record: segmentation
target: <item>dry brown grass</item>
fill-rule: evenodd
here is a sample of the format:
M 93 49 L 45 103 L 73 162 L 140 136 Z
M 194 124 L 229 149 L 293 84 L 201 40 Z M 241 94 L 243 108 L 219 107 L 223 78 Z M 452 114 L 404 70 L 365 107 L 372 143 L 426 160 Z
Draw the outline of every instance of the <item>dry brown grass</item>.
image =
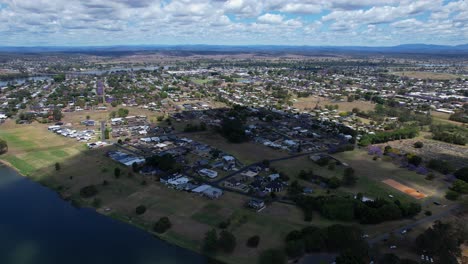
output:
M 306 108 L 310 109 L 314 109 L 320 99 L 320 101 L 317 105 L 323 108 L 327 105 L 339 105 L 338 111 L 352 111 L 353 108 L 358 108 L 362 111 L 369 111 L 374 109 L 375 105 L 369 102 L 357 100 L 352 102 L 348 102 L 334 101 L 328 98 L 312 96 L 305 98 L 298 98 L 296 102 L 294 102 L 293 106 L 301 110 Z
M 455 79 L 460 77 L 461 76 L 457 75 L 446 73 L 428 72 L 416 71 L 403 71 L 401 72 L 392 72 L 391 74 L 403 77 L 406 77 L 420 79 L 444 80 L 450 80 Z
M 252 163 L 261 161 L 267 159 L 274 159 L 284 157 L 288 155 L 288 152 L 274 150 L 265 146 L 251 142 L 236 144 L 228 142 L 227 140 L 218 134 L 213 132 L 208 132 L 204 133 L 199 133 L 190 135 L 189 137 L 195 140 L 209 145 L 224 151 L 234 156 L 239 159 L 242 163 L 246 165 Z

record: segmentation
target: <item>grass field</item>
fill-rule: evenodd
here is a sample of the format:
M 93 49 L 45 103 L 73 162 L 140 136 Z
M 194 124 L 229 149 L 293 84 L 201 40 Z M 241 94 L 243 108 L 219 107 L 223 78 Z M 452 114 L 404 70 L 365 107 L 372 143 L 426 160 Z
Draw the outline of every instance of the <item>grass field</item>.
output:
M 37 124 L 25 125 L 17 125 L 10 121 L 1 126 L 0 137 L 8 140 L 9 146 L 8 154 L 1 156 L 1 160 L 9 163 L 25 175 L 50 187 L 84 206 L 91 206 L 97 198 L 100 204 L 97 211 L 146 230 L 151 231 L 153 223 L 163 216 L 168 216 L 173 224 L 171 230 L 160 237 L 169 242 L 199 252 L 205 232 L 218 226 L 221 221 L 230 219 L 232 223 L 230 227 L 236 236 L 238 246 L 232 255 L 221 254 L 216 257 L 231 263 L 256 263 L 259 252 L 268 248 L 281 246 L 285 235 L 290 231 L 304 226 L 302 219 L 302 212 L 294 206 L 275 203 L 258 214 L 243 207 L 249 198 L 237 194 L 225 193 L 221 199 L 212 201 L 194 194 L 172 190 L 141 175 L 132 174 L 129 168 L 123 167 L 104 156 L 105 152 L 114 148 L 110 147 L 94 150 L 87 150 L 82 143 L 49 132 L 46 125 Z M 272 155 L 269 149 L 256 150 L 261 146 L 249 143 L 231 147 L 221 138 L 214 138 L 220 148 L 228 146 L 227 151 L 231 151 L 242 156 L 243 147 L 255 152 L 243 156 L 244 162 L 263 160 L 265 155 Z M 79 194 L 81 188 L 91 184 L 97 187 L 98 193 L 94 198 L 82 199 Z M 261 236 L 259 249 L 252 249 L 245 246 L 246 240 L 255 233 Z M 140 205 L 145 205 L 148 210 L 142 215 L 136 215 L 135 208 Z M 113 176 L 114 167 L 121 167 L 122 173 L 118 179 Z M 57 161 L 62 169 L 56 171 L 54 165 Z M 108 207 L 111 211 L 103 210 Z M 203 137 L 210 140 L 208 136 Z
M 345 102 L 338 101 L 334 101 L 328 98 L 314 96 L 310 96 L 306 98 L 297 98 L 297 101 L 292 105 L 296 108 L 301 109 L 309 108 L 307 109 L 312 109 L 316 106 L 318 101 L 318 106 L 325 107 L 325 105 L 339 105 L 338 111 L 342 112 L 343 111 L 352 111 L 353 108 L 358 108 L 362 111 L 367 111 L 374 110 L 375 104 L 366 101 L 362 101 L 358 100 L 351 102 L 343 101 Z
M 460 77 L 462 76 L 446 73 L 429 72 L 417 71 L 402 71 L 400 72 L 392 72 L 391 74 L 403 77 L 406 77 L 420 79 L 445 80 L 450 80 L 455 79 Z
M 229 143 L 228 141 L 218 134 L 213 132 L 207 132 L 205 133 L 199 133 L 191 135 L 190 136 L 192 139 L 209 145 L 224 151 L 236 157 L 245 165 L 261 161 L 267 159 L 274 159 L 284 157 L 289 154 L 286 152 L 277 151 L 259 144 L 257 144 L 250 142 L 238 144 Z
M 36 124 L 26 125 L 17 125 L 10 121 L 0 127 L 0 138 L 6 138 L 9 144 L 9 152 L 0 158 L 14 166 L 21 172 L 33 179 L 41 182 L 83 205 L 91 206 L 97 199 L 100 205 L 97 211 L 151 232 L 152 226 L 160 217 L 168 216 L 172 223 L 172 229 L 159 237 L 171 243 L 199 252 L 205 233 L 213 228 L 219 230 L 218 226 L 221 221 L 231 220 L 229 228 L 236 235 L 237 247 L 231 255 L 221 254 L 216 257 L 229 263 L 256 264 L 259 253 L 263 250 L 282 246 L 286 234 L 291 231 L 309 225 L 326 226 L 334 223 L 315 214 L 312 223 L 303 222 L 303 212 L 292 204 L 272 203 L 259 213 L 246 209 L 244 205 L 249 198 L 238 194 L 227 192 L 218 200 L 210 200 L 191 193 L 173 190 L 147 177 L 133 173 L 131 169 L 121 166 L 105 156 L 106 151 L 113 150 L 112 146 L 95 150 L 87 150 L 83 144 L 47 131 L 47 125 Z M 361 191 L 370 196 L 393 194 L 403 201 L 414 199 L 379 182 L 384 176 L 392 178 L 428 193 L 433 187 L 419 175 L 396 167 L 392 163 L 380 161 L 376 162 L 362 150 L 335 155 L 339 159 L 353 166 L 360 179 L 355 188 L 338 188 L 339 192 L 356 192 Z M 286 152 L 275 151 L 255 143 L 231 144 L 217 134 L 207 132 L 191 134 L 192 139 L 204 142 L 236 156 L 245 164 L 287 156 Z M 273 163 L 273 167 L 288 174 L 297 176 L 298 170 L 311 168 L 318 174 L 325 176 L 342 175 L 342 168 L 338 167 L 332 172 L 325 167 L 319 167 L 305 157 L 295 159 Z M 99 192 L 94 198 L 82 199 L 79 194 L 81 188 L 91 184 L 95 185 Z M 260 243 L 257 249 L 247 248 L 246 240 L 253 235 L 260 235 Z M 136 215 L 135 207 L 143 204 L 148 210 L 142 215 Z M 122 171 L 120 178 L 115 178 L 113 174 L 115 167 L 120 167 Z M 60 162 L 61 170 L 55 171 L 55 162 Z M 374 230 L 384 229 L 387 225 L 377 225 Z M 393 225 L 398 223 L 392 222 L 388 225 Z
M 355 169 L 356 174 L 359 178 L 357 186 L 348 189 L 354 192 L 362 192 L 373 197 L 393 195 L 397 199 L 402 201 L 413 202 L 419 201 L 425 204 L 428 199 L 443 199 L 448 184 L 441 178 L 437 178 L 432 181 L 426 180 L 424 175 L 420 175 L 412 171 L 397 166 L 391 162 L 385 159 L 374 161 L 370 155 L 365 151 L 361 150 L 354 150 L 356 151 L 340 153 L 333 156 L 348 164 Z M 387 185 L 380 182 L 389 178 L 392 179 L 421 192 L 427 195 L 427 197 L 419 200 L 417 200 L 410 196 L 400 192 Z

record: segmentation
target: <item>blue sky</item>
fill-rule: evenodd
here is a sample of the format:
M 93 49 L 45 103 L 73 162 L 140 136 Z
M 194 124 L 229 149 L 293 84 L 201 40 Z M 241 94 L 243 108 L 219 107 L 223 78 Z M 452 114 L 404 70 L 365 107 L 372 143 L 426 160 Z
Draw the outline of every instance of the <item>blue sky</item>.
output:
M 0 0 L 0 46 L 38 46 L 126 45 L 149 44 L 173 44 L 284 45 L 347 45 L 386 46 L 413 43 L 444 44 L 454 45 L 468 43 L 468 3 L 464 0 L 417 0 L 276 0 L 25 0 Z

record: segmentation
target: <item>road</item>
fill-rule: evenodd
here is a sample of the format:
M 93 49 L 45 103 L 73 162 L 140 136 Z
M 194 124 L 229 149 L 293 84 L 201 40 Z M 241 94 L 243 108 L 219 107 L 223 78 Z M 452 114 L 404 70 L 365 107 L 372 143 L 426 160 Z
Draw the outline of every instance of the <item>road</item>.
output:
M 448 216 L 449 215 L 455 210 L 460 208 L 460 204 L 452 204 L 452 205 L 445 207 L 445 209 L 441 212 L 437 214 L 431 215 L 416 221 L 403 227 L 398 228 L 382 234 L 368 240 L 368 243 L 371 245 L 382 241 L 389 238 L 390 233 L 398 234 L 401 234 L 402 231 L 406 229 L 413 229 L 418 226 L 436 221 Z

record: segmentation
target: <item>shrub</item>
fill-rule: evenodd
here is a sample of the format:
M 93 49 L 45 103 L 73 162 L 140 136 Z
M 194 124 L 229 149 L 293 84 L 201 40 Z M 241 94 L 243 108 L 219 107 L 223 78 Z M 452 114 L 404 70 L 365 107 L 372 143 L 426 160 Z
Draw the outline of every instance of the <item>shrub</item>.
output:
M 89 198 L 96 195 L 98 192 L 97 188 L 93 185 L 88 185 L 90 186 L 86 186 L 82 188 L 81 188 L 80 192 L 80 196 L 84 198 Z
M 165 232 L 169 229 L 170 229 L 172 225 L 168 217 L 162 217 L 154 224 L 153 229 L 155 232 L 161 234 Z
M 453 201 L 458 199 L 460 195 L 458 192 L 452 190 L 448 190 L 446 193 L 445 197 L 446 199 L 451 200 Z
M 114 174 L 115 178 L 119 178 L 121 174 L 121 169 L 118 167 L 117 166 L 114 170 Z
M 258 264 L 282 264 L 286 263 L 286 256 L 283 250 L 275 249 L 270 249 L 263 251 L 260 255 Z
M 205 235 L 202 248 L 203 252 L 210 254 L 216 253 L 216 252 L 218 248 L 217 241 L 218 243 L 218 237 L 217 233 L 215 229 L 213 229 L 205 233 Z
M 425 145 L 421 142 L 420 141 L 416 142 L 415 142 L 413 146 L 415 147 L 413 148 L 421 148 Z
M 58 171 L 61 169 L 60 165 L 57 161 L 57 163 L 55 163 L 55 170 Z
M 219 249 L 220 249 L 226 253 L 232 253 L 234 250 L 236 246 L 236 239 L 234 235 L 230 232 L 226 230 L 222 230 L 219 235 L 218 244 Z
M 436 177 L 435 176 L 433 173 L 429 173 L 429 175 L 428 173 L 425 179 L 428 180 L 432 180 Z
M 146 211 L 146 207 L 143 205 L 138 205 L 140 206 L 136 207 L 135 212 L 137 215 L 141 215 L 145 213 Z
M 252 248 L 256 248 L 258 245 L 260 241 L 260 237 L 257 235 L 250 237 L 247 241 L 247 246 Z
M 456 171 L 455 170 L 454 176 L 457 178 L 466 182 L 468 182 L 468 167 L 464 167 L 462 168 L 461 168 Z

